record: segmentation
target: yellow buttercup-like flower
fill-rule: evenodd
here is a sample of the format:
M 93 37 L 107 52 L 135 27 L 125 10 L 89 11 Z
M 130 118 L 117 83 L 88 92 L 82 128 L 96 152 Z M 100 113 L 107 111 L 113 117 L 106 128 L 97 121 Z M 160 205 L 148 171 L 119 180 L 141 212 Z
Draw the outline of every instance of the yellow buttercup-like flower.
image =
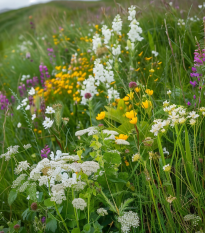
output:
M 132 110 L 133 111 L 127 112 L 126 111 L 125 116 L 130 119 L 134 118 L 137 114 L 137 113 Z
M 130 98 L 131 101 L 134 97 L 134 92 L 129 92 L 131 93 L 126 95 Z
M 146 100 L 145 102 L 142 102 L 142 108 L 148 109 L 148 108 L 152 106 L 152 105 L 151 101 Z
M 99 114 L 98 115 L 96 118 L 97 120 L 101 120 L 105 118 L 105 112 L 102 112 Z
M 134 89 L 136 92 L 140 92 L 141 88 L 137 87 Z
M 127 97 L 126 95 L 123 99 L 124 101 L 128 101 L 129 99 L 128 95 Z
M 153 73 L 154 71 L 154 69 L 150 69 L 149 72 Z
M 117 136 L 114 138 L 119 139 L 125 140 L 129 137 L 127 135 L 121 134 L 120 133 L 119 137 Z
M 133 117 L 131 121 L 128 121 L 132 124 L 136 124 L 138 119 L 139 118 L 135 117 L 134 118 Z
M 153 96 L 153 90 L 147 89 L 145 91 L 147 94 L 151 96 L 152 94 Z

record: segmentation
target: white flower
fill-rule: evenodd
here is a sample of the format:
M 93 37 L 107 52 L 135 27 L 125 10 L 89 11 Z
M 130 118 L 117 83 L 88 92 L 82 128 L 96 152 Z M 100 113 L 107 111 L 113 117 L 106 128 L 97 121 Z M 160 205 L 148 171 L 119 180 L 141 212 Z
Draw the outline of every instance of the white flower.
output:
M 109 43 L 111 36 L 111 30 L 109 29 L 108 28 L 106 25 L 103 25 L 102 29 L 102 33 L 104 37 L 104 43 L 107 44 Z
M 116 56 L 121 54 L 121 45 L 116 46 L 115 43 L 112 48 L 112 52 L 113 56 Z
M 119 135 L 119 133 L 115 131 L 111 130 L 104 130 L 102 131 L 104 134 L 113 135 Z
M 198 5 L 198 8 L 201 9 L 202 7 L 202 5 Z
M 27 105 L 25 109 L 26 110 L 30 110 L 30 105 Z
M 46 116 L 44 122 L 43 120 L 43 125 L 45 129 L 51 128 L 54 122 L 54 121 L 47 117 Z
M 163 153 L 169 155 L 169 153 L 166 149 L 166 147 L 163 148 Z
M 20 161 L 16 169 L 15 167 L 15 170 L 14 170 L 16 174 L 18 174 L 24 170 L 27 170 L 29 167 L 29 165 L 27 161 L 21 161 L 21 163 Z
M 19 128 L 23 125 L 19 122 L 18 124 L 17 124 L 18 129 Z
M 103 216 L 108 215 L 108 214 L 107 210 L 103 208 L 99 208 L 98 210 L 97 208 L 97 214 L 101 216 Z
M 131 228 L 132 227 L 137 228 L 139 225 L 139 219 L 138 214 L 131 211 L 127 212 L 124 212 L 123 216 L 118 217 L 118 222 L 122 223 L 121 224 L 121 229 L 123 233 L 127 233 L 130 232 Z
M 170 95 L 171 94 L 171 90 L 167 91 L 167 94 Z
M 26 150 L 32 147 L 31 144 L 28 144 L 23 146 L 25 150 Z
M 173 2 L 169 2 L 169 5 L 172 6 L 173 4 Z
M 35 89 L 32 87 L 28 93 L 28 94 L 32 96 L 35 95 Z
M 195 119 L 199 117 L 198 113 L 197 115 L 195 111 L 193 111 L 189 113 L 189 117 L 188 115 L 187 118 L 191 118 Z
M 180 27 L 185 25 L 184 19 L 178 19 L 178 24 Z
M 27 175 L 26 174 L 22 174 L 15 179 L 17 180 L 14 180 L 12 184 L 12 188 L 15 188 L 19 186 L 24 179 L 25 181 L 25 179 Z
M 128 7 L 129 14 L 128 19 L 129 20 L 131 21 L 135 19 L 136 12 L 135 8 L 136 10 L 136 7 L 132 5 L 129 9 Z
M 92 41 L 93 45 L 93 50 L 96 54 L 98 48 L 100 48 L 102 44 L 101 39 L 99 35 L 100 34 L 95 34 L 93 37 Z
M 116 141 L 115 139 L 115 143 L 119 145 L 130 145 L 130 143 L 125 140 L 121 139 L 117 139 Z
M 131 40 L 131 42 L 142 41 L 143 39 L 144 38 L 139 35 L 142 33 L 142 28 L 138 26 L 139 24 L 139 22 L 135 19 L 129 24 L 131 25 L 129 25 L 131 29 L 130 30 L 127 34 L 129 39 Z
M 159 53 L 155 51 L 152 51 L 152 54 L 156 57 L 157 57 Z
M 61 204 L 63 200 L 66 200 L 66 198 L 64 190 L 64 186 L 61 182 L 61 184 L 57 184 L 52 186 L 51 191 L 52 193 L 51 194 L 52 196 L 50 200 L 53 201 L 54 201 L 58 204 Z
M 194 125 L 196 122 L 196 120 L 192 119 L 190 121 L 190 125 Z
M 17 106 L 17 110 L 18 110 L 23 106 L 19 105 Z
M 75 198 L 72 202 L 74 208 L 82 210 L 86 209 L 84 208 L 87 207 L 87 203 L 81 198 Z
M 46 111 L 45 113 L 50 114 L 55 113 L 55 110 L 51 107 L 47 106 Z
M 115 136 L 112 134 L 108 137 L 103 139 L 106 140 L 115 140 Z
M 114 90 L 114 89 L 112 86 L 109 90 L 108 88 L 108 97 L 109 101 L 112 99 L 119 99 L 120 98 L 120 94 L 116 91 L 118 90 Z
M 113 31 L 114 31 L 118 34 L 121 35 L 122 26 L 122 22 L 121 18 L 119 14 L 117 14 L 112 23 L 112 27 Z
M 87 162 L 83 162 L 81 165 L 82 170 L 85 174 L 89 176 L 93 173 L 96 173 L 97 171 L 100 167 L 98 163 L 93 161 L 85 161 Z
M 31 119 L 34 120 L 36 118 L 36 114 L 33 114 Z

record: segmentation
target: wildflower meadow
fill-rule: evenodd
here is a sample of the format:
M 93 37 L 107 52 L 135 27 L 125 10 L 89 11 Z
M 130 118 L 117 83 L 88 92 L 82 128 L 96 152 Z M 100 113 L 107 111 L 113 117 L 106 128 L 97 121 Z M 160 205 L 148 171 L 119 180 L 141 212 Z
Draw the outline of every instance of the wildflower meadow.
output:
M 205 2 L 197 0 L 111 1 L 85 2 L 54 1 L 0 14 L 0 147 L 0 233 L 35 233 L 177 233 L 205 233 L 205 59 Z

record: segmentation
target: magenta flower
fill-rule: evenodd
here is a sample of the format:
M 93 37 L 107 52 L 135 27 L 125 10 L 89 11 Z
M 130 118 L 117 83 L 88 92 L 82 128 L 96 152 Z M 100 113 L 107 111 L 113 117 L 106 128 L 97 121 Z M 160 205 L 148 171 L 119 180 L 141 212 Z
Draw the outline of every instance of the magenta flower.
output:
M 191 104 L 188 100 L 187 105 L 190 106 L 191 106 Z
M 50 149 L 47 144 L 44 148 L 44 149 L 41 150 L 41 157 L 43 158 L 47 158 L 49 153 L 50 153 Z
M 84 97 L 87 99 L 89 99 L 93 96 L 89 93 L 86 93 Z
M 137 87 L 137 86 L 136 82 L 130 82 L 129 84 L 129 88 L 133 88 Z

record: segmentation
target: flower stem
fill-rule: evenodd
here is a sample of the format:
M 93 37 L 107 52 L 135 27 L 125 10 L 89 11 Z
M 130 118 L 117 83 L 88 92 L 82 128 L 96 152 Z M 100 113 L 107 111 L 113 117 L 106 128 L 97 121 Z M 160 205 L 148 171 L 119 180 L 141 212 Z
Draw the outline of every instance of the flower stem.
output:
M 66 225 L 64 220 L 61 215 L 57 207 L 55 202 L 54 201 L 54 205 L 57 213 L 62 221 L 63 224 L 65 228 L 67 233 L 70 233 Z

